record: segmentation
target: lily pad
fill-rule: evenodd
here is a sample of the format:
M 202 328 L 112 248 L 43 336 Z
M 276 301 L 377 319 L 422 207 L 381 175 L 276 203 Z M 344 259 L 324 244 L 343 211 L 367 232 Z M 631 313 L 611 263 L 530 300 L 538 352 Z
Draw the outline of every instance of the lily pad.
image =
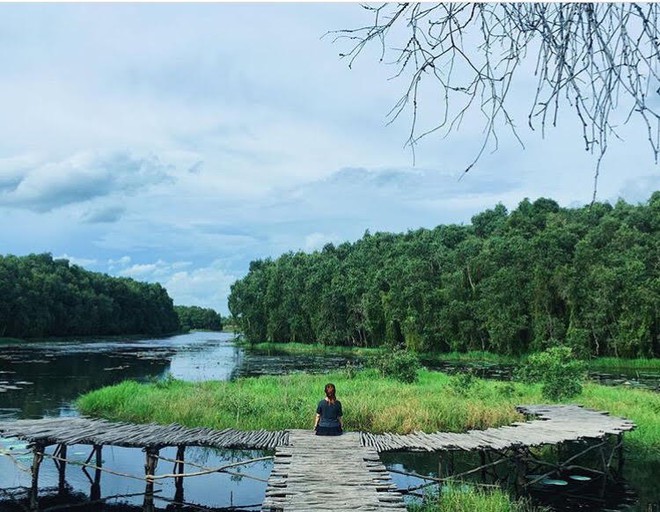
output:
M 541 480 L 541 484 L 545 485 L 564 486 L 569 484 L 566 480 L 556 479 L 551 479 L 548 478 Z

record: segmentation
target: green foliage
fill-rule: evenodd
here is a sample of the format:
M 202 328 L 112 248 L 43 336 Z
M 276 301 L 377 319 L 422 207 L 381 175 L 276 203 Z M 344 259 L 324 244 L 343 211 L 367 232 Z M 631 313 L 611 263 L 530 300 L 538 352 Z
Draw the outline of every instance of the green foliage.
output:
M 67 259 L 53 259 L 50 254 L 31 255 L 20 257 L 9 255 L 0 257 L 0 337 L 32 338 L 50 336 L 146 334 L 160 335 L 178 331 L 179 323 L 170 297 L 161 285 L 138 282 L 127 278 L 117 278 L 99 273 L 89 272 L 76 265 L 70 265 Z
M 492 488 L 486 489 L 472 485 L 458 482 L 450 482 L 442 487 L 442 491 L 440 496 L 429 494 L 421 504 L 411 504 L 408 509 L 411 512 L 540 512 L 547 509 L 532 506 L 529 502 L 523 498 L 514 499 L 500 488 Z
M 503 382 L 477 379 L 476 392 L 463 396 L 443 391 L 452 379 L 443 373 L 420 370 L 418 383 L 407 384 L 391 379 L 384 379 L 374 370 L 364 370 L 350 380 L 341 372 L 319 375 L 297 374 L 240 379 L 229 382 L 214 381 L 193 383 L 176 381 L 164 385 L 144 384 L 128 381 L 88 393 L 78 400 L 77 405 L 83 414 L 121 421 L 168 424 L 174 422 L 191 427 L 236 428 L 243 430 L 264 429 L 275 430 L 293 428 L 311 429 L 313 412 L 327 382 L 336 383 L 338 398 L 342 401 L 346 429 L 375 432 L 452 431 L 456 432 L 506 425 L 524 418 L 514 410 L 516 405 L 545 403 L 538 384 L 513 383 L 511 396 L 502 392 Z M 581 405 L 631 419 L 638 426 L 634 431 L 626 433 L 626 447 L 645 460 L 660 460 L 660 394 L 651 391 L 586 383 L 578 401 Z
M 454 393 L 460 395 L 469 395 L 478 383 L 479 379 L 477 379 L 472 371 L 465 371 L 452 376 L 449 385 L 449 389 Z
M 210 308 L 203 308 L 196 306 L 175 306 L 174 309 L 178 317 L 182 330 L 187 331 L 194 329 L 217 331 L 221 331 L 223 328 L 222 318 L 216 311 Z
M 510 213 L 501 205 L 473 216 L 472 225 L 446 225 L 401 233 L 367 233 L 355 243 L 331 244 L 312 254 L 300 252 L 252 262 L 248 274 L 232 285 L 228 308 L 249 342 L 289 342 L 360 347 L 402 346 L 417 352 L 489 352 L 511 357 L 548 348 L 550 339 L 571 347 L 581 357 L 653 358 L 660 356 L 660 323 L 657 306 L 660 302 L 660 235 L 660 204 L 658 191 L 645 204 L 631 205 L 619 200 L 616 204 L 598 203 L 580 208 L 562 208 L 551 199 L 524 200 Z
M 439 392 L 449 382 L 449 377 L 443 374 L 421 370 L 415 384 L 402 383 L 394 379 L 383 379 L 375 369 L 357 372 L 351 379 L 342 371 L 322 375 L 296 374 L 239 379 L 235 381 L 191 383 L 180 381 L 164 384 L 139 384 L 129 381 L 89 393 L 81 397 L 77 404 L 83 414 L 135 422 L 179 423 L 188 426 L 204 426 L 213 428 L 266 429 L 311 428 L 313 413 L 327 382 L 333 382 L 337 387 L 337 396 L 342 402 L 345 426 L 349 430 L 408 433 L 416 430 L 435 431 L 439 430 L 456 431 L 502 425 L 523 419 L 515 409 L 516 401 L 499 398 L 496 382 L 484 381 L 480 395 L 467 397 Z M 533 396 L 540 400 L 537 390 L 525 397 L 531 402 Z
M 539 353 L 532 354 L 526 363 L 521 366 L 518 371 L 518 378 L 529 383 L 542 383 L 542 395 L 546 398 L 553 400 L 559 400 L 563 398 L 569 398 L 580 394 L 586 377 L 586 366 L 583 360 L 576 359 L 571 348 L 564 346 L 556 346 Z
M 390 352 L 385 352 L 375 356 L 370 359 L 370 365 L 377 369 L 382 376 L 395 379 L 401 382 L 410 383 L 417 381 L 418 377 L 418 371 L 420 368 L 420 363 L 416 354 L 412 352 L 403 350 L 394 350 Z

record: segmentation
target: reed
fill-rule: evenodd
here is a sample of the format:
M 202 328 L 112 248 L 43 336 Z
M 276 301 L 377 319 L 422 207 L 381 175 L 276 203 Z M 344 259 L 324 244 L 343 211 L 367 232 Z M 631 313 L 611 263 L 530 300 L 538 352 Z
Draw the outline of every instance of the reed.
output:
M 241 379 L 230 382 L 215 381 L 195 383 L 173 380 L 144 384 L 128 381 L 86 394 L 78 400 L 78 406 L 84 414 L 134 422 L 179 423 L 188 426 L 201 426 L 221 428 L 280 430 L 290 428 L 311 428 L 316 403 L 321 399 L 324 384 L 330 381 L 337 385 L 338 395 L 344 406 L 346 427 L 351 430 L 404 433 L 415 431 L 461 431 L 501 426 L 522 419 L 514 407 L 519 404 L 545 403 L 538 385 L 477 379 L 467 382 L 459 376 L 451 377 L 443 373 L 420 370 L 418 383 L 408 384 L 380 377 L 374 370 L 365 370 L 352 374 L 339 371 L 324 375 L 295 374 Z M 638 428 L 626 436 L 628 446 L 660 455 L 660 394 L 644 390 L 605 386 L 587 383 L 581 395 L 568 401 L 632 419 Z
M 548 510 L 542 507 L 534 507 L 526 500 L 513 498 L 504 491 L 498 488 L 485 489 L 467 484 L 454 483 L 443 486 L 441 495 L 427 498 L 420 504 L 412 504 L 407 508 L 411 512 L 538 512 Z

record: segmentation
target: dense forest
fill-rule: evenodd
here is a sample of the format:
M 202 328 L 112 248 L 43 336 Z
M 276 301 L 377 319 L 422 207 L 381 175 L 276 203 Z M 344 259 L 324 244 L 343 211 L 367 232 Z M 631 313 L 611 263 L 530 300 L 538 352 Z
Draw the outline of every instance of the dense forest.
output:
M 175 306 L 174 309 L 178 316 L 180 326 L 182 330 L 187 331 L 194 329 L 217 331 L 221 331 L 223 327 L 222 318 L 216 311 L 210 308 L 204 308 L 196 306 Z
M 70 265 L 66 259 L 53 259 L 50 254 L 22 256 L 0 256 L 0 337 L 28 338 L 50 336 L 140 334 L 158 335 L 179 331 L 179 322 L 170 297 L 160 284 L 150 284 L 88 271 L 76 265 Z
M 505 354 L 521 354 L 559 344 L 569 345 L 582 356 L 660 357 L 660 192 L 656 191 L 644 205 L 596 203 L 580 208 L 561 208 L 553 199 L 524 200 L 510 213 L 500 204 L 474 216 L 470 225 L 446 225 L 399 234 L 368 232 L 356 243 L 328 244 L 320 251 L 287 253 L 278 258 L 252 261 L 247 275 L 233 284 L 228 307 L 248 341 L 300 342 L 368 346 L 388 344 L 421 351 L 452 351 L 485 350 Z

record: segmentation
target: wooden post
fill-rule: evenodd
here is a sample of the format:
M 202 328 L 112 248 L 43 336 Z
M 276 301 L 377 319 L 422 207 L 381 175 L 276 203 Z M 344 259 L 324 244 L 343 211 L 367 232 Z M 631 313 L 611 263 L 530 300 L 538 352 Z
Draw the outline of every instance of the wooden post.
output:
M 624 455 L 623 438 L 623 434 L 619 433 L 617 436 L 617 471 L 620 478 L 623 472 L 624 466 Z
M 32 478 L 30 494 L 30 510 L 38 511 L 38 481 L 40 465 L 43 459 L 45 445 L 36 443 L 33 449 L 34 454 L 31 472 Z
M 443 477 L 442 458 L 443 457 L 439 456 L 438 463 L 438 477 L 439 481 L 438 482 L 438 494 L 439 498 L 441 496 L 442 488 L 442 482 L 440 481 Z
M 481 478 L 483 483 L 487 482 L 486 481 L 486 467 L 485 469 L 486 463 L 486 458 L 485 451 L 480 449 L 479 453 L 480 457 L 481 471 Z
M 94 451 L 96 456 L 95 460 L 95 464 L 96 468 L 95 471 L 94 480 L 91 487 L 90 493 L 90 497 L 91 501 L 95 501 L 100 499 L 101 495 L 100 482 L 101 477 L 102 457 L 102 445 L 94 445 Z
M 175 474 L 183 474 L 185 470 L 184 466 L 185 454 L 185 446 L 178 446 L 177 450 L 176 459 L 178 462 L 175 466 Z M 180 503 L 183 503 L 184 499 L 183 477 L 175 478 L 175 495 L 174 500 Z
M 66 484 L 66 468 L 67 446 L 64 444 L 60 444 L 58 450 L 58 455 L 62 460 L 58 461 L 58 472 L 59 478 L 58 487 L 58 491 L 60 494 L 64 493 L 65 488 Z
M 147 477 L 154 476 L 157 465 L 159 448 L 149 447 L 145 449 L 146 454 L 145 471 L 145 478 L 147 476 L 143 509 L 144 512 L 155 512 L 154 503 L 154 498 L 153 493 L 154 485 L 153 481 Z
M 515 467 L 516 482 L 517 486 L 521 489 L 525 488 L 526 482 L 525 476 L 526 472 L 526 467 L 521 454 L 519 450 L 515 450 L 512 457 Z

